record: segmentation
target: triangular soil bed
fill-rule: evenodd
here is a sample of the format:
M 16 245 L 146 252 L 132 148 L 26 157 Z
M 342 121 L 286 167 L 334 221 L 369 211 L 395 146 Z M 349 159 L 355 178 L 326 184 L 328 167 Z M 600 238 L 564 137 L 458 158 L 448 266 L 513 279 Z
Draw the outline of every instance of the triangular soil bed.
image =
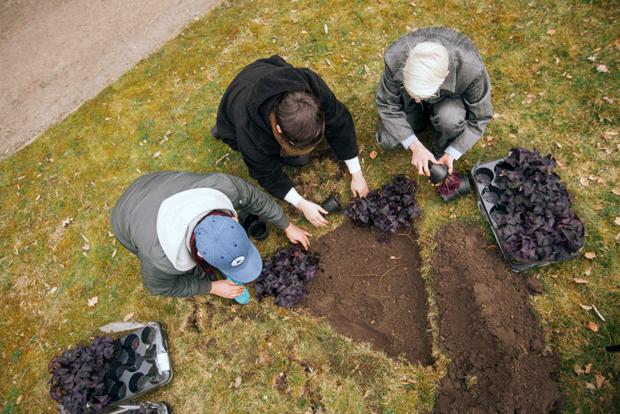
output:
M 433 285 L 439 310 L 439 345 L 452 359 L 447 374 L 440 383 L 438 400 L 435 409 L 437 413 L 547 413 L 553 410 L 559 397 L 559 385 L 556 377 L 558 362 L 551 349 L 545 346 L 545 337 L 537 317 L 530 304 L 523 276 L 509 271 L 500 256 L 494 243 L 486 242 L 481 227 L 452 224 L 439 231 L 433 261 Z
M 308 286 L 311 295 L 300 304 L 316 316 L 325 317 L 337 331 L 355 340 L 370 342 L 374 347 L 393 357 L 403 356 L 411 362 L 432 365 L 430 331 L 427 319 L 428 309 L 424 283 L 419 274 L 420 260 L 417 247 L 412 235 L 403 233 L 394 235 L 386 242 L 379 242 L 380 233 L 356 227 L 348 222 L 313 243 L 311 249 L 320 254 L 321 269 Z

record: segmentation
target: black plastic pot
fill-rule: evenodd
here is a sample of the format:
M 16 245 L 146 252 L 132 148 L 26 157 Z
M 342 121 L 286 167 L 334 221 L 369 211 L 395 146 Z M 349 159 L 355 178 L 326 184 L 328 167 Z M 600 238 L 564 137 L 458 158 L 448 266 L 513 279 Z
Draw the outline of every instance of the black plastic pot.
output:
M 142 373 L 138 372 L 133 375 L 132 376 L 129 381 L 128 386 L 129 390 L 134 393 L 135 393 L 143 389 L 144 386 L 148 380 L 148 377 Z
M 109 397 L 114 401 L 116 401 L 120 400 L 124 398 L 127 392 L 127 386 L 122 382 L 116 382 L 112 384 L 112 385 L 108 390 L 107 392 Z
M 460 184 L 458 189 L 449 195 L 445 197 L 442 197 L 445 202 L 450 202 L 462 196 L 469 194 L 471 191 L 471 186 L 468 178 L 464 176 L 461 180 Z
M 142 331 L 140 337 L 143 343 L 147 344 L 151 344 L 153 341 L 155 337 L 155 331 L 154 329 L 149 327 L 145 327 Z
M 329 197 L 324 201 L 321 203 L 321 207 L 326 210 L 329 214 L 336 213 L 342 210 L 342 207 L 338 199 L 337 195 L 334 194 Z
M 110 365 L 110 367 L 107 373 L 107 375 L 111 378 L 115 380 L 120 380 L 120 379 L 123 374 L 127 369 L 127 366 L 122 363 L 123 362 L 117 361 L 113 361 Z
M 137 334 L 132 334 L 128 336 L 127 336 L 123 342 L 123 347 L 127 348 L 135 351 L 140 345 L 140 339 Z
M 259 217 L 253 214 L 248 213 L 241 211 L 238 216 L 239 222 L 246 231 L 247 231 L 250 225 L 254 222 L 259 220 Z
M 429 161 L 429 168 L 430 174 L 429 178 L 432 184 L 437 184 L 441 182 L 445 179 L 448 174 L 448 167 L 442 164 L 435 164 Z
M 267 225 L 263 221 L 258 220 L 251 223 L 248 228 L 247 231 L 250 237 L 251 237 L 258 241 L 262 241 L 266 239 L 269 233 Z

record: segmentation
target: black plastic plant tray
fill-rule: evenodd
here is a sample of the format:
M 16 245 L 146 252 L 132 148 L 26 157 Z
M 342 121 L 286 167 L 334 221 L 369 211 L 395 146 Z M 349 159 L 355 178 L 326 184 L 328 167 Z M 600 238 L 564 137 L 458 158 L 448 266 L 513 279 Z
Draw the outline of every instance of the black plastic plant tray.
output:
M 107 412 L 111 414 L 171 414 L 169 407 L 164 403 L 141 402 L 132 403 L 122 404 L 118 406 L 111 411 Z
M 498 204 L 499 198 L 501 191 L 493 184 L 496 182 L 495 171 L 495 166 L 503 162 L 505 158 L 477 164 L 471 169 L 471 175 L 478 201 L 477 204 L 483 216 L 489 224 L 502 254 L 505 260 L 511 269 L 516 272 L 520 272 L 539 267 L 568 260 L 580 255 L 579 250 L 567 256 L 560 259 L 549 261 L 525 261 L 515 258 L 505 247 L 501 238 L 499 237 L 497 224 L 492 216 L 502 209 Z

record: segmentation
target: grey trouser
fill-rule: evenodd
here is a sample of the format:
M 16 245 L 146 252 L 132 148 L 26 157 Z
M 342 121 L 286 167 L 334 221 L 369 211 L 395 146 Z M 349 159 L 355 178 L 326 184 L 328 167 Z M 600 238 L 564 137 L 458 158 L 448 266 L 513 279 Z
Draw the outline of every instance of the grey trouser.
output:
M 434 144 L 433 152 L 436 157 L 441 156 L 446 148 L 464 131 L 466 123 L 466 111 L 461 97 L 451 97 L 449 98 L 444 98 L 435 103 L 416 103 L 412 100 L 410 105 L 404 108 L 408 123 L 416 133 L 423 129 L 428 118 L 430 118 L 431 123 L 438 134 Z M 398 138 L 390 136 L 381 122 L 377 133 L 376 140 L 379 145 L 385 149 L 390 149 L 394 147 L 393 144 Z

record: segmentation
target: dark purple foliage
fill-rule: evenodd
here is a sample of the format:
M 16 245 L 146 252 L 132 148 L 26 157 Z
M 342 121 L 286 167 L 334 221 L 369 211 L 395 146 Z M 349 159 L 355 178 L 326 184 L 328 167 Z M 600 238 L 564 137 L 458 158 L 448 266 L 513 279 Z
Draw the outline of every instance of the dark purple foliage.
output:
M 584 242 L 584 225 L 571 209 L 570 195 L 554 170 L 556 163 L 550 155 L 543 157 L 536 151 L 531 151 L 521 148 L 514 148 L 504 161 L 496 165 L 495 172 L 497 178 L 494 183 L 501 192 L 498 205 L 502 213 L 491 215 L 497 225 L 498 233 L 509 252 L 519 259 L 528 261 L 557 260 L 564 258 L 581 248 Z
M 447 176 L 440 184 L 437 188 L 437 191 L 441 197 L 445 200 L 449 198 L 454 192 L 458 191 L 461 184 L 461 178 L 458 172 L 454 172 Z
M 399 175 L 394 177 L 391 183 L 385 185 L 379 190 L 374 190 L 370 192 L 366 198 L 357 198 L 352 201 L 345 211 L 345 215 L 356 225 L 364 227 L 374 227 L 385 233 L 394 233 L 400 228 L 410 226 L 410 220 L 419 216 L 420 211 L 416 204 L 414 196 L 415 188 L 415 183 L 403 176 Z
M 49 381 L 51 397 L 63 406 L 66 411 L 73 414 L 89 413 L 98 413 L 111 402 L 105 391 L 104 379 L 109 366 L 109 362 L 114 356 L 118 348 L 118 342 L 111 337 L 96 337 L 89 345 L 67 350 L 50 361 L 48 369 L 52 376 Z
M 274 256 L 265 262 L 262 273 L 256 280 L 255 287 L 257 297 L 260 301 L 263 297 L 273 295 L 278 305 L 284 307 L 293 307 L 301 300 L 306 297 L 308 293 L 305 285 L 312 279 L 318 270 L 319 259 L 317 254 L 311 254 L 305 251 L 299 245 L 295 245 L 288 248 L 279 250 Z

